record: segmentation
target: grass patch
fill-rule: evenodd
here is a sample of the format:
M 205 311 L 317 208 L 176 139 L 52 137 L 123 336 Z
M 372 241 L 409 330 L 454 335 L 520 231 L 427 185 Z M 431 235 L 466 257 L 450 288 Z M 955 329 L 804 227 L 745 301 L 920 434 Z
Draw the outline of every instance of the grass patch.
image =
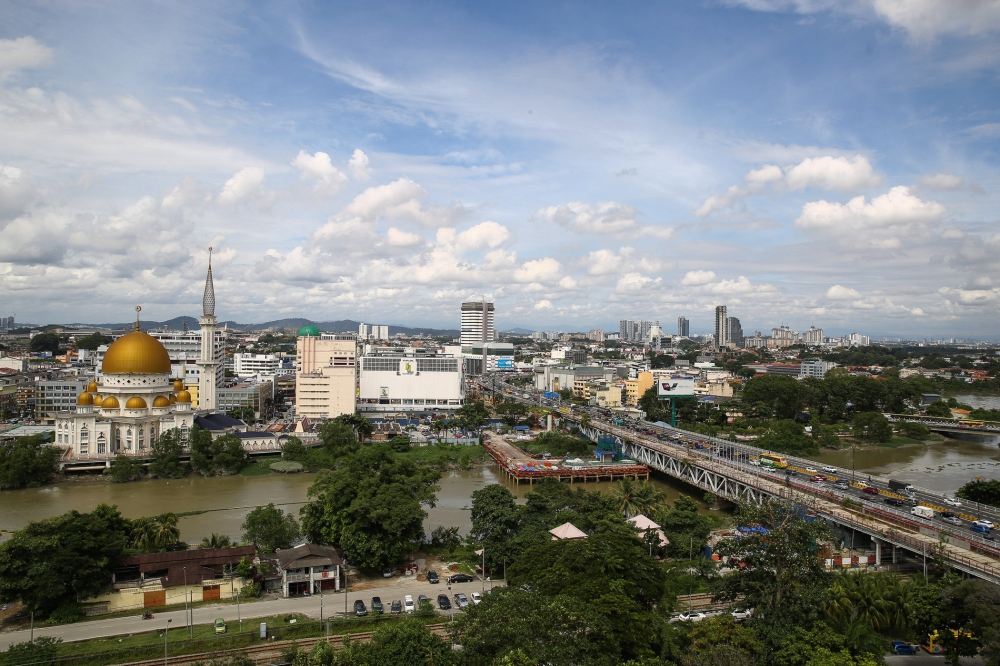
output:
M 274 457 L 256 458 L 239 472 L 239 475 L 250 477 L 268 475 L 272 473 L 270 466 L 273 463 L 282 461 L 280 456 Z
M 488 455 L 482 446 L 450 445 L 442 445 L 411 447 L 407 452 L 398 452 L 394 454 L 404 460 L 410 460 L 420 464 L 430 465 L 441 470 L 456 468 L 461 469 L 468 469 L 486 460 Z
M 538 455 L 547 452 L 557 457 L 572 456 L 592 456 L 595 447 L 595 443 L 583 437 L 555 432 L 546 432 L 540 434 L 531 441 L 516 444 L 531 455 Z
M 238 621 L 228 621 L 226 634 L 216 634 L 212 624 L 198 625 L 193 628 L 193 639 L 183 626 L 171 628 L 167 639 L 170 657 L 248 647 L 260 643 L 259 626 L 261 622 L 267 622 L 269 638 L 273 636 L 277 641 L 322 636 L 326 625 L 301 614 L 283 614 L 274 616 L 245 619 L 240 633 Z M 59 644 L 57 651 L 57 659 L 60 666 L 97 666 L 107 664 L 116 664 L 163 657 L 164 637 L 162 627 L 145 632 Z M 343 617 L 329 620 L 329 630 L 332 635 L 369 631 L 388 622 L 399 621 L 396 617 L 385 615 L 365 618 Z M 407 614 L 404 619 L 417 619 L 428 624 L 440 622 L 441 618 L 435 615 Z M 296 619 L 293 624 L 288 619 Z
M 925 440 L 899 436 L 895 436 L 888 442 L 880 443 L 876 445 L 885 448 L 897 448 L 909 444 L 925 444 Z

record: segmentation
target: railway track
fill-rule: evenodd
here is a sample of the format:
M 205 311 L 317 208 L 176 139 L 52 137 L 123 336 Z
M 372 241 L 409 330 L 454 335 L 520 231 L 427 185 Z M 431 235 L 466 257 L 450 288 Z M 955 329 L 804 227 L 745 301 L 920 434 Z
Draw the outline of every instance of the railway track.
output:
M 123 663 L 122 666 L 158 666 L 163 663 L 173 666 L 180 666 L 204 662 L 236 652 L 242 652 L 259 665 L 279 664 L 282 653 L 286 651 L 295 643 L 300 650 L 310 651 L 317 642 L 326 641 L 336 649 L 342 649 L 345 637 L 349 637 L 352 642 L 366 642 L 370 640 L 374 631 L 353 633 L 278 641 L 273 641 L 245 647 L 193 654 Z M 432 633 L 444 637 L 448 637 L 447 624 L 441 623 L 426 626 Z

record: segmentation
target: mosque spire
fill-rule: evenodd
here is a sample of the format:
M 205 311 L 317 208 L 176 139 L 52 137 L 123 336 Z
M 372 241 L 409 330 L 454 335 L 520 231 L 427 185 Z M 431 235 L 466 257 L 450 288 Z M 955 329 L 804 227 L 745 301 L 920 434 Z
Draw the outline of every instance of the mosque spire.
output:
M 135 330 L 136 332 L 140 331 L 140 318 L 139 314 L 141 310 L 141 306 L 137 306 L 135 307 L 136 315 Z
M 208 269 L 203 300 L 203 314 L 207 316 L 209 315 L 214 316 L 215 302 L 214 286 L 211 265 L 211 259 L 212 247 L 209 247 L 209 260 Z

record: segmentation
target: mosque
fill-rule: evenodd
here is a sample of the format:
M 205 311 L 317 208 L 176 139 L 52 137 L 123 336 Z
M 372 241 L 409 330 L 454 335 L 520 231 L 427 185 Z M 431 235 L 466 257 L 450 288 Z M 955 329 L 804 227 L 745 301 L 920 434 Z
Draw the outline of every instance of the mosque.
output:
M 120 337 L 109 346 L 103 360 L 101 383 L 94 381 L 77 398 L 77 410 L 60 412 L 56 417 L 56 443 L 67 449 L 66 457 L 76 459 L 111 459 L 118 455 L 145 456 L 158 436 L 171 429 L 179 429 L 184 436 L 196 422 L 224 420 L 247 430 L 242 421 L 216 414 L 216 361 L 212 354 L 216 326 L 214 289 L 210 256 L 203 301 L 203 314 L 199 321 L 202 339 L 200 360 L 199 411 L 192 410 L 192 397 L 180 380 L 170 379 L 171 360 L 163 344 L 140 329 L 138 315 L 134 331 Z

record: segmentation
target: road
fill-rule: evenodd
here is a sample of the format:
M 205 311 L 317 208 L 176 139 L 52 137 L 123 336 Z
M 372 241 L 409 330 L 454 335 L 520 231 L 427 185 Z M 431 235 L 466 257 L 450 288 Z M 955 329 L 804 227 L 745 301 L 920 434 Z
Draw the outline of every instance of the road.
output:
M 49 636 L 60 638 L 66 642 L 158 630 L 169 624 L 170 634 L 180 640 L 185 624 L 185 611 L 181 610 L 156 613 L 152 620 L 142 620 L 139 613 L 133 616 L 94 620 L 59 626 L 35 626 L 34 637 Z M 295 613 L 301 613 L 315 619 L 320 619 L 320 596 L 287 598 L 269 599 L 239 605 L 225 604 L 196 607 L 193 614 L 195 624 L 210 624 L 217 618 L 224 618 L 228 623 L 243 619 L 243 630 L 249 629 L 248 619 Z M 431 584 L 425 581 L 404 579 L 390 585 L 362 590 L 357 592 L 349 590 L 347 596 L 347 608 L 352 613 L 355 600 L 362 599 L 370 612 L 372 596 L 381 597 L 387 613 L 392 600 L 403 600 L 403 595 L 410 594 L 416 600 L 420 594 L 427 595 L 437 609 L 436 599 L 439 594 L 448 594 L 454 607 L 454 594 L 461 592 L 471 599 L 471 592 L 481 592 L 483 588 L 482 580 L 452 584 L 450 591 L 447 583 Z M 324 618 L 344 615 L 345 597 L 344 593 L 326 593 L 322 600 Z M 0 633 L 0 650 L 6 650 L 10 645 L 30 640 L 30 630 Z M 493 587 L 503 586 L 503 581 L 493 581 Z M 440 611 L 444 617 L 450 617 L 450 612 Z M 491 583 L 487 582 L 485 588 L 488 593 Z

